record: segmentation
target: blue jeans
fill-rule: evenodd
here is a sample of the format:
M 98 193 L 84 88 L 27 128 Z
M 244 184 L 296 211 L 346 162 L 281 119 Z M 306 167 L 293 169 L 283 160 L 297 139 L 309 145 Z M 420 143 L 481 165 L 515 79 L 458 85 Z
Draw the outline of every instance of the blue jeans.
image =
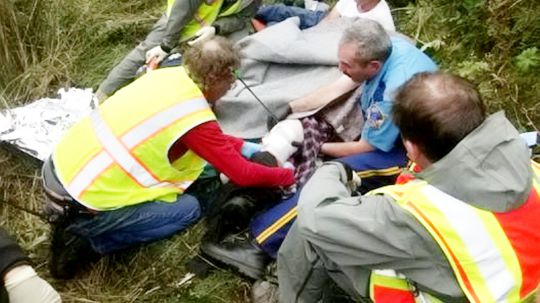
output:
M 89 240 L 95 251 L 101 254 L 105 254 L 124 249 L 139 243 L 149 242 L 168 237 L 187 228 L 198 220 L 201 215 L 200 207 L 196 198 L 188 194 L 178 195 L 177 200 L 172 203 L 153 201 L 109 211 L 100 212 L 92 218 L 77 217 L 73 223 L 68 226 L 68 230 Z
M 265 22 L 269 26 L 295 16 L 300 17 L 300 24 L 299 29 L 305 29 L 314 26 L 320 22 L 324 17 L 326 13 L 322 11 L 312 11 L 305 9 L 293 6 L 286 6 L 282 4 L 275 4 L 261 7 L 257 13 L 255 18 Z

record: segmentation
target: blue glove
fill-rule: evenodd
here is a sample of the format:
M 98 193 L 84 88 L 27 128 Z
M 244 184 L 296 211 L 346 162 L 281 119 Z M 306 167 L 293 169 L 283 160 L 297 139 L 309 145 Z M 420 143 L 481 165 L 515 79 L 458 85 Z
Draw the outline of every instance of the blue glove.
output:
M 245 141 L 241 149 L 241 153 L 244 157 L 249 159 L 255 153 L 260 151 L 262 147 L 260 144 L 254 143 L 247 141 Z

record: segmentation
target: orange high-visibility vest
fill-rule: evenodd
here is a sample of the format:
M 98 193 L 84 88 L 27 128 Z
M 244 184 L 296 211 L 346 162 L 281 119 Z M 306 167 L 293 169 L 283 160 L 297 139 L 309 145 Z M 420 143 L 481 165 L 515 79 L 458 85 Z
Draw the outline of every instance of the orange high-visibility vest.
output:
M 443 251 L 456 276 L 458 283 L 470 302 L 519 302 L 524 300 L 536 290 L 540 282 L 540 164 L 533 162 L 533 185 L 529 196 L 525 203 L 517 209 L 502 213 L 491 212 L 474 207 L 443 192 L 421 180 L 414 180 L 402 185 L 389 186 L 374 190 L 368 194 L 387 194 L 393 197 L 398 205 L 415 217 L 428 231 Z M 410 296 L 403 287 L 391 287 L 391 283 L 373 285 L 371 293 L 373 297 L 388 298 L 388 292 L 393 293 L 390 300 L 379 300 L 374 302 L 400 302 Z

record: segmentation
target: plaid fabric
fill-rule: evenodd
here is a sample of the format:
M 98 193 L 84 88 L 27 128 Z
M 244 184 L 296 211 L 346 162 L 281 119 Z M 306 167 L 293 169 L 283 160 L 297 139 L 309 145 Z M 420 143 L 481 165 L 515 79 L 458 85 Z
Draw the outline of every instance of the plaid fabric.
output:
M 295 167 L 295 179 L 297 183 L 297 187 L 300 188 L 307 181 L 314 171 L 316 167 L 316 161 L 322 144 L 329 140 L 334 134 L 334 130 L 332 126 L 322 119 L 320 120 L 312 116 L 311 116 L 300 119 L 304 130 L 304 139 L 297 153 L 294 155 L 293 160 Z

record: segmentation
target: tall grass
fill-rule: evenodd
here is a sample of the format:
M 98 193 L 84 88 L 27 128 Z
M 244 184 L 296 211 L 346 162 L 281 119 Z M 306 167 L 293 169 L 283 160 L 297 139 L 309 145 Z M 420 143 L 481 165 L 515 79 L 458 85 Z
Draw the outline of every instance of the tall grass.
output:
M 148 1 L 62 0 L 49 1 L 31 0 L 13 1 L 1 0 L 0 5 L 0 63 L 3 67 L 0 71 L 0 95 L 5 106 L 19 104 L 51 93 L 61 86 L 95 86 L 105 75 L 107 70 L 144 36 L 161 11 L 162 4 Z

